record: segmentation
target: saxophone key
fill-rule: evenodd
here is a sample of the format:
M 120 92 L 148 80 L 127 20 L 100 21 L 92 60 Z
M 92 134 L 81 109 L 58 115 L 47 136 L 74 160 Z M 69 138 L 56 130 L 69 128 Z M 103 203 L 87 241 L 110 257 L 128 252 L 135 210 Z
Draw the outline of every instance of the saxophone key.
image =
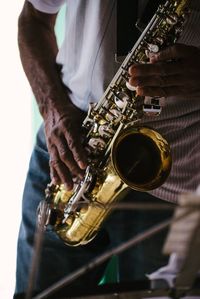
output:
M 115 131 L 110 127 L 112 126 L 106 125 L 100 125 L 98 131 L 100 136 L 106 138 L 110 138 L 114 135 Z
M 172 25 L 173 25 L 173 26 L 177 24 L 178 20 L 178 18 L 177 14 L 172 14 L 170 15 L 166 18 L 166 20 L 167 24 Z
M 105 149 L 106 145 L 106 143 L 102 138 L 98 137 L 97 138 L 93 137 L 92 139 L 91 137 L 88 143 L 90 147 L 97 151 L 97 152 L 102 151 Z
M 115 104 L 118 105 L 116 106 L 122 110 L 124 110 L 126 107 L 128 102 L 132 101 L 131 100 L 130 96 L 126 93 L 122 91 L 120 91 L 116 93 L 115 96 Z
M 157 42 L 161 45 L 165 44 L 164 43 L 164 38 L 162 36 L 158 36 L 154 39 L 156 39 L 156 43 Z
M 122 117 L 122 115 L 121 111 L 120 111 L 117 109 L 111 109 L 111 110 L 107 112 L 105 117 L 107 121 L 115 122 L 115 124 L 120 122 Z
M 158 53 L 159 51 L 159 46 L 155 44 L 148 44 L 148 50 L 152 53 Z

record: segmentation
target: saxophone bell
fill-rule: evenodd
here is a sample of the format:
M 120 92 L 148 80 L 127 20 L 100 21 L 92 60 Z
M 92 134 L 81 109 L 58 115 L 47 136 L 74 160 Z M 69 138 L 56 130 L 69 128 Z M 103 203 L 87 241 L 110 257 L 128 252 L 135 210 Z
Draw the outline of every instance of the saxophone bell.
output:
M 86 170 L 85 179 L 75 187 L 73 191 L 66 191 L 64 185 L 51 186 L 51 190 L 50 194 L 51 198 L 49 207 L 51 214 L 48 219 L 51 221 L 45 225 L 52 226 L 58 235 L 67 245 L 74 246 L 78 246 L 86 244 L 93 240 L 100 229 L 101 223 L 110 212 L 114 203 L 123 197 L 124 192 L 129 188 L 140 191 L 147 191 L 155 188 L 161 185 L 166 179 L 170 172 L 172 162 L 169 145 L 165 139 L 156 131 L 146 127 L 134 126 L 124 130 L 116 137 L 111 148 L 110 157 L 102 164 L 100 169 L 96 169 L 90 165 Z
M 172 162 L 169 145 L 165 139 L 156 131 L 150 128 L 137 126 L 138 127 L 131 127 L 123 131 L 114 142 L 111 153 L 112 160 L 115 170 L 123 182 L 127 184 L 131 188 L 138 191 L 146 191 L 154 189 L 162 185 L 170 173 Z

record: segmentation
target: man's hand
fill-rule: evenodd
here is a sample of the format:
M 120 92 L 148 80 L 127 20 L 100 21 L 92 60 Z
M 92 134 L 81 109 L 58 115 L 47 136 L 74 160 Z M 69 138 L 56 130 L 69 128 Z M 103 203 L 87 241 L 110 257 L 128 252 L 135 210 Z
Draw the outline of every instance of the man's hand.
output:
M 150 55 L 150 64 L 140 64 L 132 65 L 129 69 L 129 74 L 130 76 L 129 83 L 137 88 L 138 95 L 145 96 L 156 96 L 160 97 L 179 96 L 194 96 L 200 94 L 200 49 L 192 46 L 188 46 L 181 44 L 176 44 L 156 54 Z
M 82 134 L 81 129 L 81 125 L 84 118 L 84 113 L 77 108 L 71 104 L 64 105 L 56 108 L 56 109 L 49 112 L 48 116 L 45 120 L 45 131 L 48 149 L 50 157 L 50 170 L 52 182 L 56 184 L 64 183 L 67 189 L 71 190 L 73 186 L 72 176 L 83 178 L 84 172 L 85 167 L 86 169 L 87 163 L 86 154 L 81 144 Z
M 31 86 L 37 101 L 40 112 L 44 120 L 47 145 L 50 156 L 50 168 L 52 181 L 56 184 L 64 183 L 68 189 L 72 189 L 73 185 L 72 176 L 80 177 L 83 176 L 87 161 L 85 152 L 81 144 L 81 124 L 85 114 L 73 105 L 67 95 L 66 89 L 63 85 L 61 79 L 60 67 L 55 63 L 58 50 L 54 28 L 57 14 L 49 14 L 41 12 L 35 8 L 30 2 L 25 1 L 24 6 L 20 15 L 18 25 L 18 43 L 23 67 Z

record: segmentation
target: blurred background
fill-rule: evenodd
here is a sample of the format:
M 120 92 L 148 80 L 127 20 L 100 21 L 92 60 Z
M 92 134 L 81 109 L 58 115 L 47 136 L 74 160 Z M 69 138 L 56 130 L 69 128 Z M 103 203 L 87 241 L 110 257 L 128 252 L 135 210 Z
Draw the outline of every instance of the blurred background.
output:
M 17 45 L 17 19 L 23 4 L 22 0 L 16 1 L 2 1 L 1 6 L 2 12 L 0 20 L 0 34 L 1 38 L 0 55 L 1 64 L 0 65 L 0 101 L 1 105 L 0 114 L 0 136 L 1 140 L 0 147 L 0 160 L 1 172 L 0 177 L 1 193 L 0 200 L 1 204 L 0 233 L 1 238 L 0 245 L 0 298 L 4 299 L 8 299 L 12 298 L 15 278 L 15 270 L 16 244 L 21 210 L 21 196 L 29 158 L 32 146 L 32 104 L 31 91 L 21 66 Z
M 41 121 L 33 96 L 21 65 L 17 44 L 17 21 L 24 2 L 23 0 L 16 1 L 1 1 L 1 7 L 0 30 L 1 43 L 0 50 L 0 101 L 1 105 L 0 110 L 0 183 L 1 188 L 0 195 L 1 210 L 0 223 L 0 234 L 1 238 L 0 243 L 0 299 L 12 299 L 15 282 L 15 271 L 16 249 L 17 237 L 21 214 L 21 200 L 25 178 L 31 152 L 34 142 L 37 129 Z M 59 15 L 59 19 L 56 26 L 56 30 L 58 35 L 58 43 L 61 42 L 63 33 L 60 29 L 64 14 L 64 7 Z

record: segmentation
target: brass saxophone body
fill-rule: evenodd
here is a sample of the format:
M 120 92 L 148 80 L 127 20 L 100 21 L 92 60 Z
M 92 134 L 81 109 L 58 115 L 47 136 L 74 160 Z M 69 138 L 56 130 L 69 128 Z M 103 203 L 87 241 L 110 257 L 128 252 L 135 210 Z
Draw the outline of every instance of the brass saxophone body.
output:
M 87 132 L 86 136 L 85 145 L 89 152 L 89 166 L 87 167 L 84 180 L 77 183 L 72 191 L 66 191 L 63 184 L 59 185 L 49 185 L 46 190 L 46 200 L 47 205 L 46 218 L 46 225 L 50 224 L 61 239 L 67 244 L 73 246 L 83 245 L 91 241 L 98 232 L 103 221 L 111 210 L 113 203 L 120 199 L 128 187 L 140 191 L 147 191 L 159 187 L 169 175 L 171 167 L 171 159 L 170 148 L 166 140 L 156 131 L 147 127 L 138 125 L 144 115 L 159 115 L 161 109 L 159 98 L 150 98 L 148 103 L 144 102 L 144 98 L 137 95 L 135 90 L 131 89 L 127 84 L 129 66 L 136 63 L 149 63 L 148 52 L 157 52 L 175 43 L 183 28 L 187 12 L 188 0 L 167 0 L 164 5 L 160 6 L 148 25 L 124 61 L 100 100 L 97 104 L 92 104 L 83 125 Z M 41 209 L 39 208 L 38 220 L 41 216 Z

